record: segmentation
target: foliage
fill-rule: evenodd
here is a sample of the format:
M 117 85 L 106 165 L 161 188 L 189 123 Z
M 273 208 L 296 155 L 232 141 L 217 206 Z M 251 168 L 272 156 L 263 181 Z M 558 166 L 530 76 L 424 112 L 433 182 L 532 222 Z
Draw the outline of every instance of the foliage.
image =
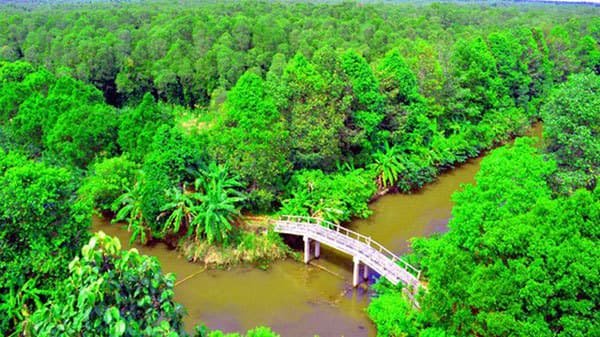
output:
M 135 109 L 124 109 L 119 117 L 119 124 L 118 143 L 124 153 L 128 153 L 134 161 L 141 162 L 146 154 L 150 152 L 154 137 L 160 126 L 172 123 L 170 116 L 159 107 L 150 93 L 146 93 L 141 102 Z
M 586 35 L 579 40 L 576 52 L 577 59 L 580 64 L 580 71 L 589 71 L 595 73 L 596 75 L 600 75 L 600 47 L 598 44 L 597 40 L 590 36 Z
M 341 68 L 348 78 L 352 86 L 352 104 L 350 108 L 353 112 L 350 118 L 347 122 L 348 126 L 356 132 L 350 140 L 352 152 L 358 154 L 362 151 L 362 156 L 358 155 L 358 161 L 364 164 L 366 154 L 371 152 L 375 145 L 381 144 L 383 135 L 377 132 L 380 125 L 384 118 L 384 98 L 379 92 L 379 82 L 375 77 L 369 65 L 363 57 L 353 50 L 349 50 L 341 57 Z
M 219 243 L 228 243 L 232 234 L 232 224 L 240 214 L 239 207 L 245 196 L 238 189 L 242 187 L 238 177 L 230 174 L 227 168 L 212 161 L 206 169 L 201 169 L 192 189 L 185 182 L 181 187 L 170 185 L 167 173 L 163 171 L 165 177 L 163 181 L 165 188 L 161 191 L 157 191 L 157 195 L 143 194 L 148 192 L 149 188 L 161 185 L 152 185 L 144 170 L 140 171 L 135 183 L 132 188 L 126 188 L 126 192 L 119 196 L 113 204 L 113 211 L 118 211 L 113 222 L 126 221 L 132 234 L 131 243 L 139 238 L 141 243 L 145 243 L 150 239 L 161 239 L 169 236 L 184 239 L 189 239 L 193 237 L 196 241 L 206 237 L 208 244 Z M 146 208 L 149 202 L 156 206 Z M 167 159 L 170 157 L 166 156 L 160 158 Z M 177 173 L 171 170 L 169 174 Z M 151 217 L 157 214 L 155 220 Z
M 2 121 L 5 122 L 14 117 L 20 105 L 28 98 L 31 93 L 31 88 L 27 85 L 25 80 L 35 71 L 32 65 L 23 61 L 18 61 L 13 63 L 5 62 L 0 63 L 0 86 L 2 94 L 0 100 L 1 112 L 0 116 Z
M 81 249 L 81 254 L 70 263 L 68 277 L 58 284 L 51 298 L 44 307 L 38 309 L 30 318 L 29 326 L 34 335 L 129 336 L 186 336 L 183 327 L 183 307 L 173 301 L 175 276 L 171 274 L 163 275 L 160 264 L 156 258 L 140 255 L 136 250 L 122 251 L 119 240 L 99 232 Z
M 564 51 L 571 49 L 575 49 L 572 45 L 574 42 L 571 37 L 569 32 L 564 26 L 560 26 L 553 27 L 550 31 L 547 38 L 547 42 L 549 49 L 548 59 L 553 63 L 552 72 L 552 77 L 559 80 L 560 82 L 564 82 L 576 66 L 575 53 L 565 53 Z
M 172 233 L 179 234 L 181 231 L 188 232 L 187 236 L 189 236 L 188 228 L 191 233 L 192 229 L 190 225 L 196 215 L 197 207 L 194 200 L 198 198 L 194 192 L 189 191 L 187 184 L 184 184 L 181 189 L 177 187 L 173 187 L 165 192 L 169 201 L 160 208 L 162 212 L 159 217 L 166 217 L 162 231 L 164 233 Z
M 64 161 L 78 167 L 84 167 L 91 162 L 96 156 L 103 157 L 111 157 L 116 151 L 115 141 L 116 137 L 116 113 L 114 108 L 103 103 L 91 105 L 79 105 L 78 107 L 76 102 L 70 110 L 64 111 L 56 118 L 56 123 L 47 135 L 47 143 L 48 149 L 52 156 L 56 156 L 56 161 Z
M 384 151 L 377 151 L 374 156 L 374 162 L 371 166 L 371 169 L 377 173 L 377 183 L 379 188 L 387 188 L 395 184 L 400 174 L 405 168 L 401 158 L 399 148 L 395 147 L 391 147 L 386 142 Z
M 5 105 L 4 118 L 0 123 L 5 124 L 11 129 L 14 143 L 18 144 L 26 151 L 36 155 L 43 154 L 51 161 L 69 164 L 77 167 L 84 168 L 97 157 L 108 157 L 116 153 L 116 110 L 104 102 L 101 92 L 91 85 L 87 85 L 70 77 L 57 78 L 44 69 L 34 71 L 30 65 L 19 62 L 15 64 L 0 64 L 5 78 L 0 88 L 0 99 Z
M 274 84 L 278 87 L 285 99 L 281 104 L 280 110 L 288 122 L 289 136 L 293 141 L 290 147 L 290 157 L 295 168 L 320 168 L 330 171 L 341 157 L 341 134 L 345 117 L 337 103 L 335 97 L 331 97 L 331 88 L 326 79 L 327 73 L 322 74 L 301 54 L 297 54 L 287 65 L 284 70 L 279 83 Z
M 131 188 L 126 187 L 125 192 L 116 199 L 111 207 L 112 210 L 116 212 L 115 218 L 111 221 L 114 222 L 125 221 L 128 225 L 128 230 L 132 232 L 130 242 L 131 243 L 135 242 L 139 236 L 139 241 L 144 245 L 148 240 L 148 232 L 149 232 L 145 215 L 143 211 L 143 206 L 142 185 L 144 181 L 143 173 L 142 175 Z
M 59 4 L 4 4 L 0 26 L 0 60 L 11 61 L 22 59 L 47 68 L 54 73 L 61 72 L 99 87 L 110 104 L 139 103 L 146 92 L 171 104 L 180 104 L 190 107 L 207 104 L 218 91 L 231 89 L 246 70 L 254 68 L 265 71 L 272 66 L 276 54 L 283 55 L 288 59 L 300 52 L 310 60 L 318 49 L 326 46 L 342 50 L 354 49 L 370 62 L 380 59 L 390 50 L 400 46 L 404 53 L 415 40 L 417 66 L 413 71 L 419 80 L 423 95 L 441 84 L 453 84 L 453 78 L 438 80 L 437 74 L 450 74 L 449 54 L 457 37 L 486 36 L 495 31 L 539 27 L 550 33 L 541 37 L 548 40 L 553 62 L 569 74 L 581 66 L 576 57 L 572 53 L 586 35 L 598 40 L 596 19 L 599 11 L 591 6 L 545 6 L 537 4 L 481 4 L 465 6 L 445 3 L 366 3 L 360 6 L 350 3 L 270 3 L 252 2 L 242 5 L 224 2 L 187 3 L 183 4 L 125 2 L 116 10 L 110 3 L 76 4 L 63 2 Z M 434 94 L 439 103 L 449 97 L 450 92 L 445 88 Z M 593 45 L 587 43 L 582 50 L 591 51 Z M 553 30 L 559 24 L 564 24 L 563 29 Z M 563 58 L 574 62 L 562 62 Z M 439 57 L 431 58 L 437 52 Z
M 192 183 L 199 167 L 203 166 L 205 153 L 197 148 L 196 140 L 177 127 L 163 125 L 155 132 L 149 153 L 145 157 L 142 167 L 144 173 L 140 188 L 142 213 L 153 237 L 160 238 L 164 236 L 164 217 L 159 217 L 162 212 L 161 208 L 168 203 L 167 192 L 175 186 L 180 189 L 184 182 Z
M 367 310 L 368 315 L 373 321 L 377 327 L 377 336 L 385 337 L 418 336 L 419 326 L 417 319 L 419 312 L 413 307 L 411 302 L 406 299 L 400 290 L 387 288 L 383 288 L 381 280 L 375 286 L 378 296 L 373 298 Z
M 526 51 L 526 46 L 516 38 L 514 33 L 504 32 L 496 32 L 488 35 L 488 41 L 491 51 L 495 58 L 498 74 L 501 79 L 506 94 L 513 100 L 515 105 L 526 109 L 529 101 L 528 90 L 532 80 L 528 75 L 527 63 L 521 60 L 522 56 Z
M 200 203 L 197 208 L 197 212 L 192 221 L 190 229 L 194 228 L 196 241 L 203 232 L 209 244 L 214 243 L 228 243 L 232 228 L 231 224 L 240 214 L 238 204 L 245 200 L 245 196 L 235 189 L 242 186 L 237 176 L 231 176 L 228 171 L 227 167 L 217 166 L 215 162 L 211 162 L 207 171 L 202 171 L 202 175 L 195 183 L 195 188 L 198 192 L 197 198 Z M 188 232 L 188 236 L 192 233 Z
M 23 326 L 18 324 L 50 297 L 49 288 L 87 237 L 83 229 L 92 204 L 105 212 L 111 203 L 118 219 L 128 221 L 135 241 L 191 236 L 197 244 L 219 243 L 264 253 L 272 242 L 236 232 L 233 223 L 241 208 L 270 212 L 282 206 L 281 213 L 320 216 L 338 223 L 370 214 L 367 203 L 379 186 L 409 192 L 435 179 L 437 174 L 510 139 L 541 114 L 539 109 L 554 83 L 569 82 L 555 91 L 542 110 L 549 141 L 549 160 L 542 159 L 520 141 L 510 150 L 498 150 L 483 167 L 477 187 L 468 187 L 458 197 L 451 233 L 443 238 L 417 242 L 418 255 L 431 280 L 431 294 L 424 298 L 423 316 L 410 312 L 395 293 L 382 292 L 372 315 L 384 333 L 428 336 L 596 334 L 596 280 L 576 264 L 573 251 L 579 251 L 593 273 L 595 208 L 598 193 L 576 192 L 576 187 L 597 187 L 597 84 L 600 32 L 598 7 L 527 4 L 354 3 L 256 2 L 122 2 L 117 4 L 95 1 L 91 4 L 0 3 L 0 146 L 11 154 L 1 153 L 2 191 L 2 268 L 13 268 L 0 278 L 3 315 L 0 327 L 12 333 Z M 76 197 L 77 181 L 68 169 L 85 178 Z M 173 326 L 162 323 L 157 334 L 167 334 Z M 35 163 L 15 154 L 16 150 L 42 163 Z M 551 199 L 552 190 L 569 196 Z M 54 299 L 73 301 L 66 293 Z M 552 250 L 548 240 L 563 250 Z
M 278 213 L 282 214 L 307 215 L 323 218 L 336 223 L 348 221 L 353 217 L 365 218 L 372 213 L 367 206 L 368 200 L 374 195 L 376 188 L 373 177 L 371 172 L 360 169 L 342 171 L 328 175 L 319 170 L 303 170 L 295 174 L 288 188 L 291 192 L 291 197 L 283 201 L 283 206 Z
M 86 200 L 90 200 L 94 208 L 101 212 L 106 212 L 110 211 L 113 204 L 119 196 L 126 192 L 126 189 L 134 185 L 135 172 L 138 168 L 137 164 L 131 161 L 125 156 L 121 156 L 103 160 L 92 165 L 89 169 L 91 173 L 83 182 L 78 192 L 81 198 Z
M 569 194 L 582 187 L 592 190 L 597 186 L 600 172 L 600 113 L 600 76 L 591 74 L 585 75 L 573 75 L 567 82 L 553 90 L 548 100 L 543 104 L 544 134 L 548 153 L 557 161 L 559 168 L 554 178 L 554 186 L 559 192 Z
M 90 224 L 90 209 L 77 200 L 73 176 L 69 170 L 62 168 L 54 168 L 47 165 L 30 161 L 19 154 L 0 151 L 0 250 L 0 307 L 3 314 L 0 318 L 0 330 L 8 334 L 17 333 L 23 328 L 21 322 L 47 299 L 48 293 L 63 276 L 68 262 L 72 259 L 88 236 L 88 228 Z
M 381 86 L 386 95 L 389 99 L 392 105 L 407 105 L 416 100 L 420 99 L 418 91 L 417 80 L 415 76 L 398 50 L 394 49 L 386 54 L 378 68 L 378 70 L 381 74 Z
M 263 80 L 252 72 L 246 72 L 239 80 L 228 96 L 225 115 L 211 135 L 213 139 L 213 156 L 220 162 L 226 162 L 239 174 L 246 187 L 248 192 L 263 191 L 267 193 L 251 193 L 249 201 L 251 206 L 258 208 L 269 208 L 274 196 L 276 189 L 280 188 L 283 180 L 283 175 L 289 171 L 290 165 L 287 159 L 287 143 L 288 132 L 284 127 L 282 118 L 265 91 Z
M 478 123 L 489 110 L 497 108 L 499 104 L 498 100 L 501 88 L 499 81 L 496 65 L 496 61 L 487 46 L 483 38 L 476 38 L 469 41 L 461 40 L 456 43 L 453 57 L 455 76 L 458 84 L 454 103 L 452 107 L 454 118 L 462 119 L 474 123 Z
M 446 330 L 457 336 L 479 335 L 483 336 L 512 335 L 524 336 L 537 335 L 593 335 L 599 330 L 596 308 L 599 304 L 598 270 L 592 262 L 600 253 L 594 242 L 598 241 L 597 224 L 600 204 L 596 194 L 581 190 L 570 197 L 551 199 L 551 190 L 546 181 L 556 168 L 555 164 L 536 154 L 529 141 L 518 139 L 513 147 L 497 149 L 482 162 L 482 167 L 476 178 L 477 186 L 467 186 L 453 197 L 456 203 L 450 225 L 450 232 L 439 238 L 417 240 L 414 245 L 429 282 L 428 292 L 420 302 L 428 325 Z

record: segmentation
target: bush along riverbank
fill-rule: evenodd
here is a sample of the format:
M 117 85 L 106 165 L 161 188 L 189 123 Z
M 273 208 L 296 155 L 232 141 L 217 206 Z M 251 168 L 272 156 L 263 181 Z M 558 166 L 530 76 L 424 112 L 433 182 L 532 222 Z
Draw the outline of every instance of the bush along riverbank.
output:
M 364 218 L 369 215 L 368 202 L 383 191 L 411 192 L 436 179 L 440 171 L 451 168 L 523 132 L 538 115 L 534 99 L 545 93 L 548 78 L 538 79 L 539 90 L 515 100 L 501 84 L 503 79 L 494 66 L 497 61 L 484 40 L 476 39 L 459 43 L 456 48 L 481 69 L 481 73 L 471 73 L 460 81 L 480 81 L 490 88 L 485 94 L 468 91 L 471 95 L 445 108 L 445 115 L 433 116 L 430 102 L 419 93 L 418 81 L 398 51 L 390 51 L 373 70 L 360 55 L 352 51 L 336 55 L 324 50 L 325 55 L 337 58 L 340 69 L 329 70 L 353 84 L 357 112 L 354 116 L 346 116 L 354 123 L 365 123 L 360 132 L 328 150 L 338 154 L 328 167 L 322 153 L 307 153 L 298 141 L 312 141 L 311 148 L 320 148 L 319 141 L 295 134 L 302 124 L 286 124 L 296 113 L 294 94 L 312 95 L 311 88 L 298 88 L 290 74 L 301 77 L 319 66 L 299 54 L 288 62 L 280 79 L 290 90 L 286 103 L 275 101 L 273 85 L 251 72 L 244 74 L 228 94 L 227 104 L 217 107 L 219 114 L 198 116 L 197 128 L 190 126 L 189 112 L 175 111 L 147 94 L 136 108 L 123 111 L 120 116 L 122 128 L 117 140 L 123 149 L 130 148 L 123 155 L 94 162 L 81 191 L 97 206 L 109 207 L 116 215 L 114 220 L 128 222 L 133 239 L 145 244 L 148 240 L 165 240 L 174 245 L 187 241 L 185 252 L 192 260 L 205 259 L 209 265 L 218 261 L 228 264 L 238 259 L 247 260 L 249 255 L 242 253 L 240 243 L 251 241 L 238 239 L 236 222 L 242 210 L 257 212 L 317 216 L 336 223 L 349 222 L 353 217 Z M 130 136 L 131 128 L 139 128 L 139 133 Z M 455 60 L 458 65 L 468 61 L 459 58 Z M 402 87 L 400 94 L 391 88 Z M 451 125 L 450 119 L 460 122 Z
M 237 233 L 238 238 L 232 243 L 228 245 L 216 245 L 203 241 L 188 240 L 181 243 L 179 249 L 189 261 L 202 264 L 210 268 L 224 268 L 241 264 L 251 264 L 263 269 L 267 269 L 269 264 L 277 260 L 286 258 L 294 255 L 294 252 L 284 243 L 279 234 L 268 228 L 265 228 L 257 231 L 241 231 Z
M 414 240 L 410 260 L 422 268 L 429 289 L 418 299 L 422 310 L 416 311 L 401 294 L 401 290 L 383 281 L 375 288 L 379 296 L 369 304 L 368 312 L 378 329 L 378 336 L 495 336 L 502 335 L 529 336 L 596 335 L 600 328 L 600 313 L 596 309 L 600 304 L 598 276 L 600 267 L 596 261 L 600 253 L 600 184 L 600 154 L 598 147 L 600 116 L 600 76 L 593 74 L 577 74 L 553 90 L 551 96 L 542 108 L 545 123 L 544 142 L 548 145 L 541 150 L 533 146 L 536 142 L 529 138 L 519 138 L 514 143 L 494 150 L 483 160 L 474 185 L 469 185 L 452 197 L 455 203 L 447 234 Z M 573 158 L 571 153 L 586 154 Z

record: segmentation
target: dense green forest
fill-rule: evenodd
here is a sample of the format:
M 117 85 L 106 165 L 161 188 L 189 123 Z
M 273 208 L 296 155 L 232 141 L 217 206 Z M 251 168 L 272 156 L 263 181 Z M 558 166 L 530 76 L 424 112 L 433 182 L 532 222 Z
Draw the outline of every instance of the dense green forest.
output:
M 57 336 L 184 336 L 183 308 L 173 301 L 174 275 L 163 275 L 157 260 L 121 248 L 117 241 L 102 234 L 88 234 L 93 212 L 128 224 L 133 240 L 143 243 L 161 240 L 175 246 L 204 244 L 258 251 L 256 259 L 269 259 L 285 250 L 279 237 L 270 232 L 261 237 L 242 230 L 243 214 L 308 214 L 342 224 L 369 215 L 368 201 L 386 192 L 410 193 L 432 181 L 441 173 L 523 134 L 533 122 L 544 121 L 545 147 L 538 151 L 527 138 L 493 151 L 483 162 L 475 184 L 454 195 L 456 204 L 447 234 L 414 241 L 411 261 L 423 268 L 428 287 L 420 296 L 421 310 L 414 310 L 399 289 L 381 281 L 368 311 L 382 336 L 600 336 L 600 186 L 600 9 L 596 7 L 517 4 L 365 3 L 309 3 L 258 1 L 230 2 L 149 2 L 45 5 L 0 4 L 0 252 L 0 329 L 6 335 Z M 249 331 L 246 336 L 274 336 L 267 327 Z M 196 326 L 195 336 L 222 335 Z

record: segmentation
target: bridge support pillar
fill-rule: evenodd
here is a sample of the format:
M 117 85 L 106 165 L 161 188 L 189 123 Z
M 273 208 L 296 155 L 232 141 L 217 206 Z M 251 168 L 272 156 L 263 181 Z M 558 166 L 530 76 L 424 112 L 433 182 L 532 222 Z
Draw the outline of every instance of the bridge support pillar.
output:
M 359 283 L 359 277 L 360 260 L 357 256 L 353 257 L 354 266 L 353 269 L 353 287 L 357 287 Z
M 315 248 L 314 255 L 316 259 L 317 257 L 317 260 L 320 256 L 320 242 L 315 240 Z
M 363 268 L 363 279 L 366 280 L 368 279 L 369 268 L 365 263 L 363 266 L 364 270 Z
M 310 239 L 307 235 L 303 237 L 304 241 L 304 263 L 309 263 L 310 259 Z

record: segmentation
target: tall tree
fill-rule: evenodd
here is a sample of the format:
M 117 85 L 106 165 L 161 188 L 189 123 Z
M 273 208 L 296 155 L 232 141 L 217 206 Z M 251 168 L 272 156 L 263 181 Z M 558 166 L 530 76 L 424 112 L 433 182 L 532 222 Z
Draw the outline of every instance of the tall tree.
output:
M 350 50 L 342 55 L 341 64 L 341 68 L 347 76 L 352 86 L 353 97 L 352 110 L 352 116 L 347 127 L 356 131 L 357 133 L 353 140 L 353 146 L 352 151 L 358 153 L 362 152 L 363 156 L 371 152 L 375 144 L 382 144 L 385 139 L 385 134 L 378 133 L 378 128 L 385 116 L 384 111 L 384 99 L 379 92 L 379 84 L 373 73 L 371 68 L 365 59 L 355 51 Z
M 19 333 L 23 327 L 22 322 L 38 307 L 48 299 L 48 295 L 59 280 L 63 278 L 69 261 L 75 256 L 88 237 L 91 209 L 77 200 L 75 180 L 71 172 L 63 168 L 56 168 L 43 164 L 30 161 L 24 157 L 13 153 L 7 154 L 0 149 L 0 252 L 0 309 L 3 313 L 0 318 L 0 330 L 6 333 Z
M 478 123 L 483 117 L 485 113 L 498 107 L 501 88 L 501 84 L 498 77 L 496 62 L 483 39 L 480 37 L 468 41 L 460 40 L 456 43 L 453 57 L 454 75 L 456 79 L 456 94 L 451 107 L 452 115 L 449 117 L 454 120 L 464 120 L 473 123 Z
M 526 108 L 529 101 L 528 92 L 531 79 L 528 75 L 527 63 L 521 62 L 520 57 L 526 47 L 521 45 L 518 41 L 514 39 L 513 35 L 506 32 L 498 32 L 488 35 L 488 41 L 491 52 L 495 57 L 498 74 L 505 90 L 516 106 Z
M 549 60 L 553 63 L 552 74 L 554 81 L 559 82 L 564 82 L 570 74 L 574 72 L 576 67 L 576 63 L 574 50 L 572 47 L 573 41 L 567 30 L 562 26 L 555 26 L 550 32 L 547 37 L 548 48 L 549 52 Z
M 556 169 L 556 163 L 536 153 L 531 140 L 517 139 L 514 146 L 497 149 L 482 162 L 480 171 L 476 177 L 476 185 L 470 185 L 453 196 L 455 203 L 449 233 L 439 238 L 418 240 L 414 245 L 416 254 L 423 257 L 421 262 L 429 282 L 428 291 L 420 301 L 424 317 L 428 324 L 445 330 L 455 336 L 543 335 L 547 336 L 592 335 L 599 331 L 597 308 L 600 304 L 597 264 L 590 262 L 600 257 L 597 243 L 600 202 L 598 192 L 580 191 L 567 198 L 551 199 L 552 191 L 546 180 Z
M 553 90 L 547 102 L 543 105 L 544 131 L 544 139 L 548 143 L 547 150 L 559 164 L 559 170 L 555 177 L 555 188 L 564 193 L 572 193 L 578 188 L 583 187 L 592 190 L 597 186 L 600 175 L 600 115 L 600 76 L 592 74 L 580 74 L 571 76 L 567 82 Z
M 592 36 L 586 35 L 579 40 L 578 45 L 576 50 L 576 54 L 577 60 L 580 64 L 579 69 L 581 71 L 588 71 L 593 72 L 597 75 L 600 75 L 600 47 L 598 42 Z
M 280 85 L 287 100 L 281 110 L 288 122 L 289 135 L 291 140 L 290 159 L 296 168 L 319 168 L 331 170 L 341 158 L 340 134 L 343 127 L 344 117 L 343 112 L 337 111 L 336 107 L 328 98 L 328 85 L 324 78 L 318 73 L 313 65 L 301 54 L 297 54 L 287 65 L 282 76 Z
M 124 109 L 119 117 L 118 143 L 122 150 L 130 155 L 130 157 L 136 161 L 141 162 L 146 154 L 150 151 L 152 140 L 158 128 L 164 124 L 169 124 L 169 115 L 161 110 L 156 103 L 154 98 L 150 93 L 146 93 L 143 98 L 142 102 L 134 109 Z
M 386 93 L 391 105 L 407 105 L 415 101 L 420 99 L 417 84 L 417 80 L 415 76 L 408 66 L 405 60 L 397 49 L 393 49 L 385 55 L 378 68 L 381 83 L 381 87 L 384 93 Z
M 250 72 L 246 72 L 228 95 L 225 115 L 215 128 L 221 132 L 213 132 L 213 152 L 218 161 L 228 163 L 232 169 L 238 172 L 250 195 L 250 201 L 254 207 L 263 208 L 268 208 L 273 200 L 278 189 L 282 187 L 283 178 L 290 168 L 290 164 L 287 159 L 288 155 L 288 132 L 285 128 L 284 120 L 265 91 L 264 82 L 260 77 Z

